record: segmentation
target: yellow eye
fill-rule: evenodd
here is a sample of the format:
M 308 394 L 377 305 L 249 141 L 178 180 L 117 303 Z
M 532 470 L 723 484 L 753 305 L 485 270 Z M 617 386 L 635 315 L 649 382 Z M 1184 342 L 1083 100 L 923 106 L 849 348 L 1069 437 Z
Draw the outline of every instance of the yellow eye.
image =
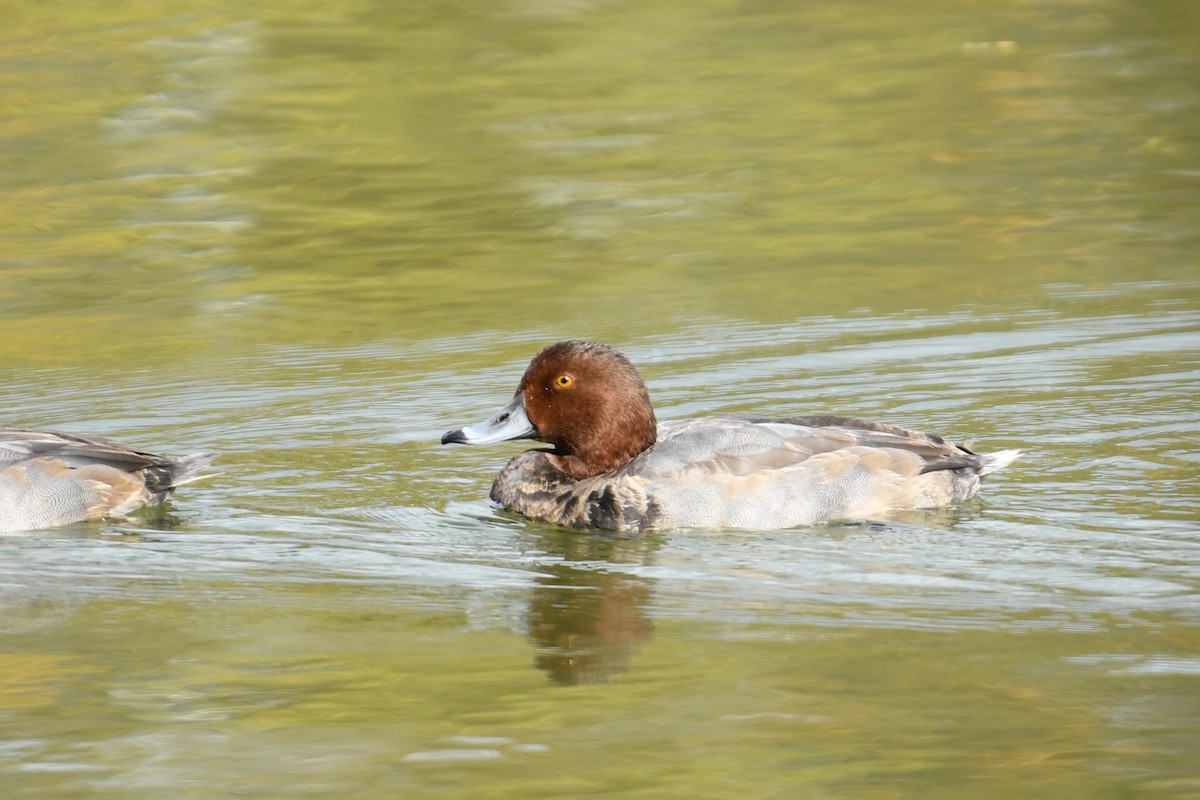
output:
M 572 375 L 568 374 L 560 374 L 555 380 L 556 385 L 560 388 L 567 388 L 573 385 L 574 379 Z

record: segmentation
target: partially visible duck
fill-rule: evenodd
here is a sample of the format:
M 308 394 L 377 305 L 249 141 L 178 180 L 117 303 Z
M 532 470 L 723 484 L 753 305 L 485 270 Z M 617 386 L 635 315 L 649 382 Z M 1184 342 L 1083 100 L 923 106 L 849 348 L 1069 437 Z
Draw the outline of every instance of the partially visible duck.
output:
M 216 457 L 215 453 L 202 453 L 180 458 L 167 458 L 136 450 L 105 438 L 52 431 L 0 428 L 0 534 L 49 528 L 87 520 L 122 517 L 143 506 L 161 503 L 176 487 L 203 477 L 201 471 Z
M 976 493 L 982 477 L 1011 463 L 1021 452 L 1009 449 L 981 455 L 933 435 L 849 417 L 823 415 L 779 418 L 723 415 L 657 424 L 647 389 L 633 364 L 613 347 L 574 339 L 545 347 L 528 365 L 512 401 L 486 422 L 446 432 L 440 442 L 482 445 L 517 439 L 534 439 L 551 445 L 548 449 L 528 450 L 510 460 L 494 481 L 490 497 L 500 505 L 528 517 L 567 527 L 627 531 L 691 528 L 781 529 L 830 521 L 879 518 L 898 510 L 934 507 L 961 502 Z

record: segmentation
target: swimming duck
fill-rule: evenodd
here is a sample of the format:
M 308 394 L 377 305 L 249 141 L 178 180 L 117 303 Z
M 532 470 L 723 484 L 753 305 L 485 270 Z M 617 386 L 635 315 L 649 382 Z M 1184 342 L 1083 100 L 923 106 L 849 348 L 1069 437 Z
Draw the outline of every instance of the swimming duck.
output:
M 209 452 L 174 459 L 143 452 L 104 438 L 53 431 L 0 428 L 0 534 L 49 528 L 81 521 L 124 516 L 143 506 L 161 503 L 176 487 L 206 476 L 199 474 L 217 455 Z
M 529 364 L 510 403 L 486 421 L 444 433 L 440 442 L 485 445 L 509 440 L 534 439 L 551 445 L 548 449 L 528 450 L 511 459 L 495 479 L 489 496 L 503 507 L 533 519 L 573 528 L 625 531 L 698 528 L 782 529 L 836 520 L 875 519 L 898 510 L 934 507 L 958 503 L 976 494 L 982 477 L 1011 463 L 1021 452 L 1014 449 L 979 455 L 934 435 L 850 417 L 826 415 L 774 418 L 740 415 L 712 416 L 657 424 L 647 388 L 633 364 L 617 350 L 605 344 L 574 340 L 555 343 L 541 350 Z

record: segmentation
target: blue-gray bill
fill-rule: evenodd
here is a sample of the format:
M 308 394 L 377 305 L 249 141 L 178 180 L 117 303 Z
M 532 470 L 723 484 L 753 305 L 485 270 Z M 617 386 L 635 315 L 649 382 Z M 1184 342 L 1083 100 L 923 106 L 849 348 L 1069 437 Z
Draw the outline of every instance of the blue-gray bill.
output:
M 476 445 L 486 445 L 509 440 L 532 439 L 537 438 L 537 430 L 527 416 L 523 394 L 518 392 L 510 403 L 489 419 L 481 423 L 449 431 L 442 436 L 441 444 L 458 443 Z

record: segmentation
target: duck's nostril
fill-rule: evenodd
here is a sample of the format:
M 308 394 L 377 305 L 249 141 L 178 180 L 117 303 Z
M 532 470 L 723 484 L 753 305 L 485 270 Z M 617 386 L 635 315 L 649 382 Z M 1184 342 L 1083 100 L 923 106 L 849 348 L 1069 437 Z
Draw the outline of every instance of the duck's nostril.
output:
M 510 412 L 506 411 L 498 416 L 496 422 L 501 423 L 506 422 L 510 416 Z

